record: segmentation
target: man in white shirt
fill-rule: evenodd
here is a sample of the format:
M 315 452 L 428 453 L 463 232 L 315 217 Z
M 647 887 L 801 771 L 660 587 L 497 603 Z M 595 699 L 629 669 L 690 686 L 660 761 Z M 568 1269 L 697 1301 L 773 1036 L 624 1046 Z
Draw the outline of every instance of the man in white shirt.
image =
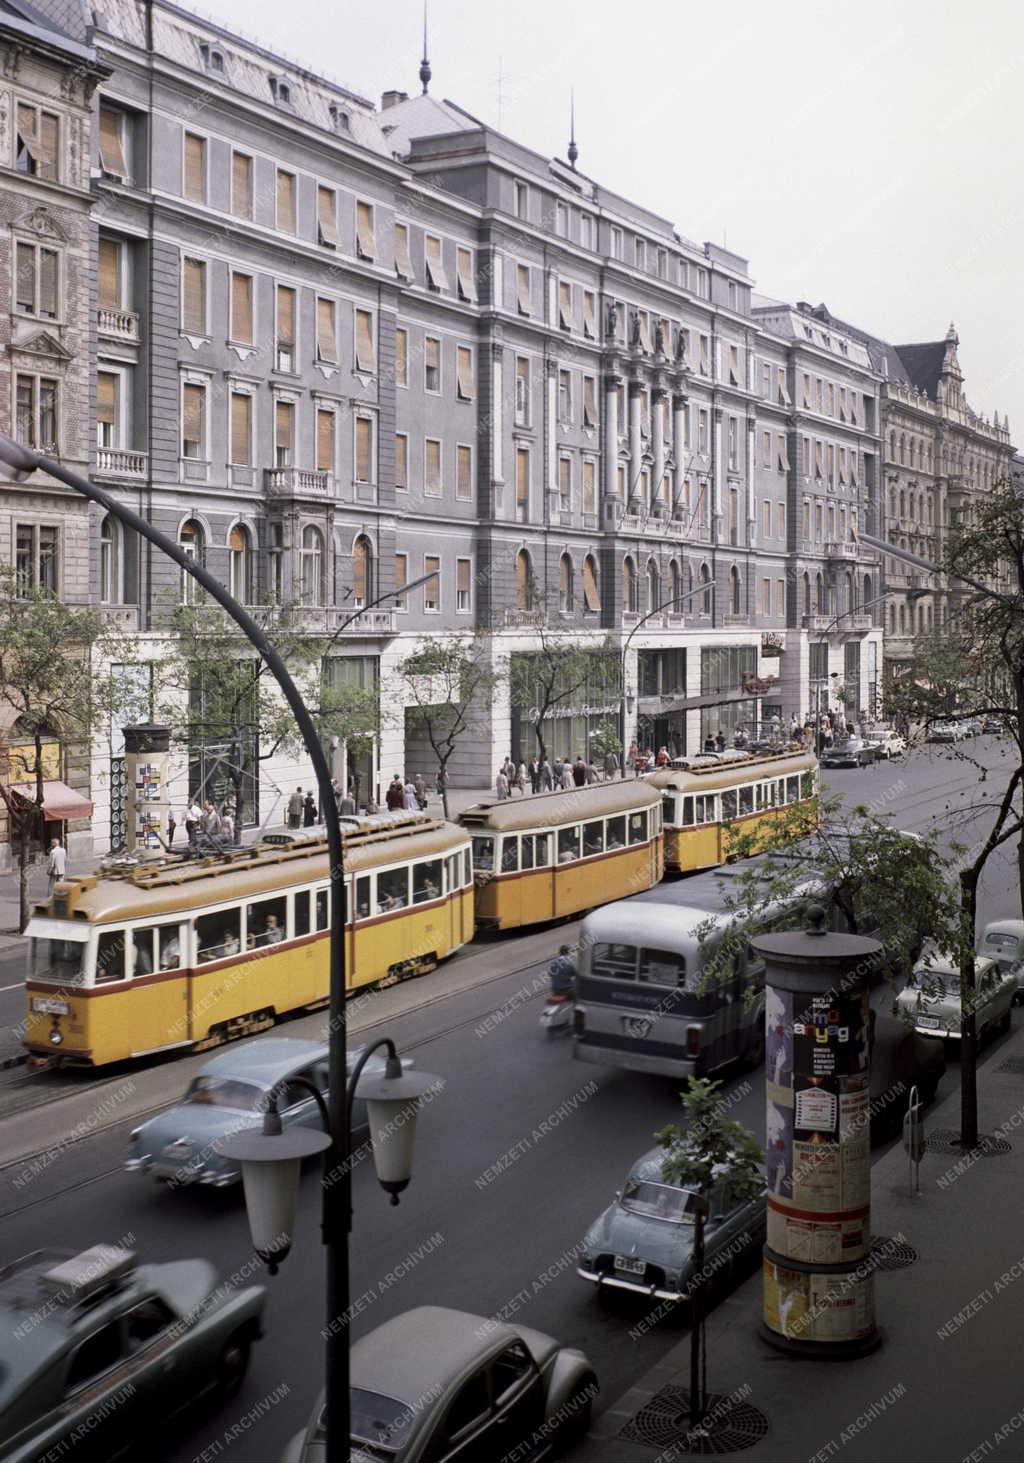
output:
M 66 851 L 58 839 L 54 837 L 51 842 L 47 868 L 48 878 L 48 893 L 52 895 L 55 884 L 66 879 L 67 861 Z

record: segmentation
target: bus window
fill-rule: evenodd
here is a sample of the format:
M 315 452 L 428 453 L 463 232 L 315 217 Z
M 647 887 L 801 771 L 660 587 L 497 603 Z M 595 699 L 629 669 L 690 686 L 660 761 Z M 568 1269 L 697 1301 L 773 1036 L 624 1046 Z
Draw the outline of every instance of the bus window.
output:
M 286 899 L 282 897 L 265 900 L 247 906 L 246 940 L 247 948 L 254 948 L 272 945 L 280 942 L 286 938 Z
M 625 848 L 626 838 L 626 822 L 624 814 L 607 820 L 606 829 L 606 845 L 608 850 Z
M 316 891 L 316 930 L 327 930 L 330 921 L 329 898 L 329 891 L 326 887 Z
M 548 866 L 552 862 L 551 845 L 551 835 L 547 833 L 534 835 L 534 861 L 536 869 Z
M 309 891 L 302 891 L 294 893 L 293 914 L 293 935 L 300 936 L 310 933 L 310 898 Z
M 409 872 L 407 867 L 379 872 L 377 876 L 377 902 L 378 912 L 383 913 L 406 906 L 408 902 L 408 882 Z
M 641 844 L 647 842 L 647 818 L 645 812 L 637 812 L 629 815 L 629 845 Z
M 97 984 L 125 979 L 125 963 L 126 945 L 125 932 L 122 930 L 100 931 L 97 944 L 95 980 Z
M 633 980 L 635 978 L 637 950 L 634 946 L 627 944 L 618 944 L 598 943 L 593 946 L 590 965 L 592 974 L 601 977 Z
M 737 791 L 733 789 L 731 790 L 723 791 L 721 795 L 722 813 L 722 817 L 725 822 L 734 819 L 737 815 L 738 802 Z
M 754 788 L 750 785 L 739 787 L 739 809 L 740 815 L 751 814 L 754 810 Z
M 583 824 L 583 850 L 584 856 L 591 856 L 603 853 L 604 849 L 604 826 L 602 820 L 597 820 Z
M 579 849 L 580 829 L 578 824 L 573 826 L 559 829 L 557 835 L 558 857 L 558 863 L 562 864 L 579 859 Z
M 637 979 L 641 982 L 669 986 L 681 986 L 685 984 L 686 965 L 684 956 L 676 952 L 650 948 L 642 948 L 640 954 Z
M 518 854 L 518 838 L 514 835 L 505 835 L 502 840 L 501 847 L 501 872 L 517 872 L 519 867 Z
M 161 970 L 177 969 L 181 964 L 181 932 L 178 924 L 162 926 L 158 931 L 159 941 L 159 965 Z
M 494 839 L 490 837 L 473 837 L 472 842 L 472 852 L 473 866 L 477 871 L 491 873 L 494 868 Z
M 522 835 L 520 842 L 521 847 L 520 851 L 521 867 L 524 870 L 529 870 L 533 868 L 534 858 L 534 840 L 532 835 Z
M 463 854 L 464 862 L 464 876 L 463 883 L 466 887 L 472 883 L 472 875 L 473 871 L 471 850 L 466 849 Z
M 800 781 L 799 776 L 790 776 L 786 778 L 786 802 L 793 803 L 799 801 L 800 791 Z
M 228 955 L 237 954 L 240 948 L 240 910 L 233 908 L 198 917 L 196 923 L 197 961 L 203 963 L 218 960 Z
M 133 977 L 147 976 L 154 973 L 154 943 L 157 933 L 154 927 L 136 929 L 132 931 L 133 954 L 131 964 Z
M 443 868 L 442 859 L 413 864 L 413 898 L 415 903 L 427 902 L 439 898 L 442 892 Z
M 356 881 L 355 912 L 356 920 L 369 918 L 371 911 L 371 903 L 370 876 L 360 876 Z

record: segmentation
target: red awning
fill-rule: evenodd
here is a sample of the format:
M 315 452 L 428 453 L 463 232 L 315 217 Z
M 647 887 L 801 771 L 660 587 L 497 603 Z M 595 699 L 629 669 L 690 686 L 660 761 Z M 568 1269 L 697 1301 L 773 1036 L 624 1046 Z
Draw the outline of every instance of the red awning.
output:
M 44 782 L 43 815 L 47 821 L 68 821 L 92 817 L 93 803 L 61 781 L 48 779 Z M 12 784 L 9 790 L 28 802 L 35 803 L 37 792 L 35 784 Z

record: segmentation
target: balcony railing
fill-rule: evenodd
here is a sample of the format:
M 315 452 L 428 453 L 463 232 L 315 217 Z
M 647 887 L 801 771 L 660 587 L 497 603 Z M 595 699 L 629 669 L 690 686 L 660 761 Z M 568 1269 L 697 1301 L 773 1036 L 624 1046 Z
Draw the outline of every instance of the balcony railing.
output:
M 542 625 L 544 620 L 543 610 L 535 610 L 507 608 L 504 612 L 504 624 L 506 628 L 530 628 Z
M 840 619 L 838 627 L 839 631 L 846 634 L 857 633 L 865 633 L 873 629 L 873 620 L 871 614 L 849 614 Z
M 96 474 L 130 478 L 145 477 L 148 466 L 148 453 L 132 450 L 97 447 Z
M 138 342 L 140 335 L 138 314 L 132 311 L 106 308 L 99 308 L 97 312 L 97 328 L 100 335 L 128 342 Z
M 333 486 L 333 475 L 328 472 L 305 470 L 291 467 L 265 469 L 265 487 L 268 494 L 278 496 L 323 498 L 331 495 Z
M 346 636 L 359 637 L 393 635 L 396 630 L 396 611 L 392 608 L 377 608 L 355 613 L 350 623 L 346 623 L 353 614 L 352 608 L 304 606 L 298 610 L 303 624 L 309 632 L 340 633 Z
M 825 546 L 825 556 L 827 560 L 836 560 L 848 562 L 856 562 L 858 558 L 858 544 L 851 542 L 828 541 Z
M 827 614 L 805 614 L 802 618 L 803 628 L 811 632 L 823 633 L 831 627 L 834 628 L 834 617 Z

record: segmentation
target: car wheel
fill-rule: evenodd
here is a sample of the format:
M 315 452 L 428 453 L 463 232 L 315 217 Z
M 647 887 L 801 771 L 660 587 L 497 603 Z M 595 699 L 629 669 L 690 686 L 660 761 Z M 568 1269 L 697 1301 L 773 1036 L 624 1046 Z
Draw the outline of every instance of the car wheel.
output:
M 241 1332 L 237 1332 L 229 1338 L 222 1350 L 217 1364 L 216 1387 L 222 1398 L 229 1399 L 235 1396 L 240 1390 L 245 1378 L 249 1363 L 251 1348 L 251 1339 Z
M 755 1070 L 763 1064 L 765 1057 L 765 1037 L 763 1025 L 743 1060 L 743 1067 L 747 1070 Z
M 586 1373 L 581 1378 L 568 1402 L 559 1411 L 564 1414 L 563 1420 L 555 1423 L 554 1433 L 557 1451 L 561 1452 L 585 1438 L 590 1430 L 593 1406 L 593 1399 L 598 1387 L 596 1376 L 592 1373 Z

